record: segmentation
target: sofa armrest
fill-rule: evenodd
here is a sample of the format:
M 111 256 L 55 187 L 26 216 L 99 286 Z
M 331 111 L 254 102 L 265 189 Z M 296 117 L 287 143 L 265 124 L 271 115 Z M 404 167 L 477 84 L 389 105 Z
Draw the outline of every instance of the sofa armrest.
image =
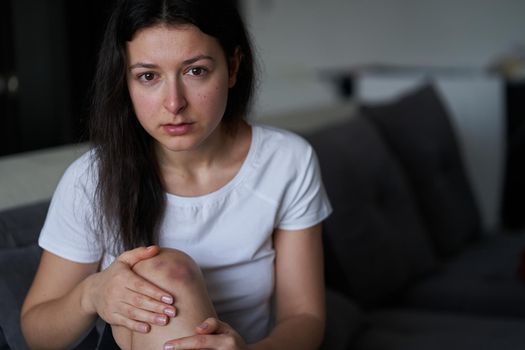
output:
M 10 348 L 15 349 L 28 349 L 21 332 L 20 325 L 20 313 L 21 307 L 32 281 L 38 265 L 41 253 L 41 249 L 35 244 L 29 246 L 20 248 L 4 249 L 0 249 L 0 310 L 2 310 L 2 317 L 0 317 L 0 327 Z
M 41 250 L 36 244 L 40 230 L 43 225 L 49 204 L 49 200 L 4 210 L 0 212 L 0 309 L 2 313 L 0 320 L 0 348 L 27 349 L 27 346 L 22 336 L 20 328 L 20 311 L 23 301 L 32 281 L 38 265 Z

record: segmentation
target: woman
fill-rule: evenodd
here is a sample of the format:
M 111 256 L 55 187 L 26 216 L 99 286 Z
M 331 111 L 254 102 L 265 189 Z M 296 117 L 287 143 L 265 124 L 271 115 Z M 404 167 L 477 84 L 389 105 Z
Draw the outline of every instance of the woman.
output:
M 231 0 L 130 0 L 118 2 L 108 23 L 100 53 L 94 84 L 94 99 L 90 126 L 93 148 L 70 166 L 57 186 L 39 242 L 44 250 L 37 274 L 22 309 L 22 328 L 28 344 L 35 348 L 67 348 L 80 339 L 100 316 L 110 326 L 116 342 L 124 349 L 315 349 L 321 344 L 324 326 L 324 293 L 322 269 L 321 224 L 331 210 L 322 185 L 315 155 L 303 138 L 284 131 L 247 123 L 245 119 L 254 84 L 253 57 L 244 26 Z

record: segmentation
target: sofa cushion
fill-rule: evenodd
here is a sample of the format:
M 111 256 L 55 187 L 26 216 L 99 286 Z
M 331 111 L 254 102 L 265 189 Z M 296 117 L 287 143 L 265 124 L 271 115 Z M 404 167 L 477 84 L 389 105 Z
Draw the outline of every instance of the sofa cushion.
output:
M 49 201 L 44 201 L 42 202 L 34 203 L 27 205 L 5 210 L 0 213 L 0 249 L 24 246 L 36 243 L 39 234 L 44 222 L 49 204 Z
M 9 347 L 2 328 L 0 326 L 0 350 L 9 350 Z
M 364 315 L 360 307 L 351 300 L 337 292 L 327 288 L 326 295 L 326 317 L 325 338 L 321 350 L 345 350 L 350 349 L 353 342 L 362 330 Z
M 525 282 L 521 278 L 519 270 L 521 262 L 521 257 L 525 249 L 525 232 L 517 234 L 500 234 L 488 237 L 469 246 L 463 253 L 447 262 L 440 270 L 430 277 L 423 279 L 405 293 L 404 302 L 407 306 L 439 311 L 453 311 L 482 315 L 516 317 L 525 318 Z
M 362 305 L 373 305 L 387 301 L 406 286 L 411 280 L 432 269 L 434 261 L 431 245 L 415 208 L 413 198 L 400 167 L 390 155 L 388 150 L 370 121 L 357 116 L 348 121 L 319 131 L 307 136 L 317 153 L 325 186 L 333 207 L 333 213 L 324 223 L 325 238 L 326 276 L 328 284 L 354 298 Z
M 432 85 L 427 85 L 405 95 L 391 103 L 362 106 L 361 112 L 372 120 L 381 132 L 391 149 L 404 167 L 416 194 L 418 205 L 438 254 L 445 256 L 454 254 L 462 250 L 469 241 L 480 233 L 481 228 L 480 215 L 469 183 L 467 179 L 456 138 L 446 110 Z
M 363 333 L 358 342 L 352 349 L 361 350 L 451 350 L 479 349 L 486 350 L 513 350 L 525 348 L 525 324 L 522 320 L 510 318 L 490 318 L 450 313 L 432 313 L 406 309 L 398 309 L 396 310 L 383 310 L 368 314 L 366 321 L 368 330 Z

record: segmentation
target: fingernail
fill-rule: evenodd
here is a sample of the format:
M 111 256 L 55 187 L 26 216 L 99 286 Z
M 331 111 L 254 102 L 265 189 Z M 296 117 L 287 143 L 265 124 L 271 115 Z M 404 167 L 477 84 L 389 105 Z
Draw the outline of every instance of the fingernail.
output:
M 139 324 L 137 327 L 137 331 L 141 332 L 142 333 L 148 333 L 149 329 L 149 325 L 145 324 Z
M 175 317 L 176 315 L 176 310 L 174 309 L 169 308 L 165 308 L 164 311 L 165 314 L 170 317 Z
M 164 345 L 164 350 L 171 350 L 175 349 L 174 345 L 172 344 L 168 344 L 170 343 Z
M 201 324 L 197 327 L 203 330 L 207 329 L 208 328 L 208 324 L 205 322 Z
M 153 249 L 154 247 L 155 249 L 155 245 L 150 245 L 152 246 L 149 246 L 145 249 L 149 251 Z
M 173 302 L 173 298 L 170 296 L 162 296 L 161 298 L 162 302 L 163 302 L 167 304 L 172 304 Z
M 156 316 L 155 319 L 155 323 L 159 325 L 163 325 L 167 324 L 167 320 L 168 321 L 166 316 Z

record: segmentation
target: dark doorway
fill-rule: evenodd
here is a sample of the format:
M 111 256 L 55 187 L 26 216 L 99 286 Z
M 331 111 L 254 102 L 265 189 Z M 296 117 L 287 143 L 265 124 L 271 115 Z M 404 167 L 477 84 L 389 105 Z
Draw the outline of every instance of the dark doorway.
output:
M 99 0 L 3 0 L 0 5 L 0 155 L 4 155 L 77 142 L 83 140 L 89 88 L 93 74 L 99 42 L 112 2 Z

